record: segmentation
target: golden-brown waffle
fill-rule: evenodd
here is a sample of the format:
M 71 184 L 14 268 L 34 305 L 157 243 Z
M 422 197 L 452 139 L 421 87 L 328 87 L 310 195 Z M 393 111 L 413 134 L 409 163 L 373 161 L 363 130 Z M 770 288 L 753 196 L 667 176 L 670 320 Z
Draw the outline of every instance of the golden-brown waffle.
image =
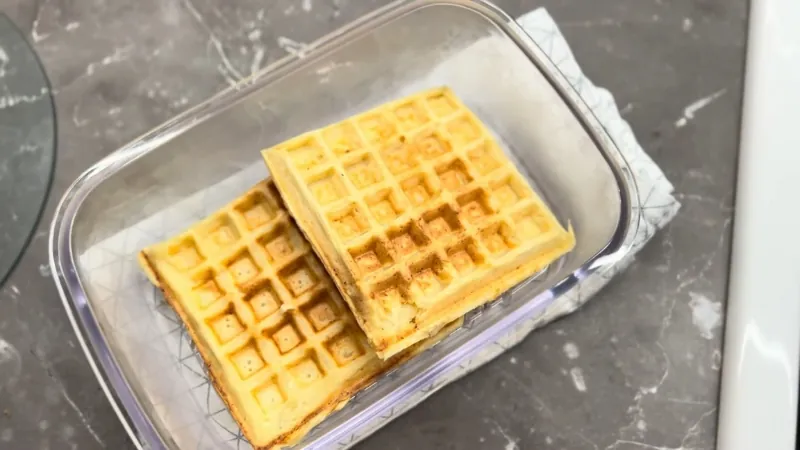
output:
M 161 288 L 167 300 L 180 315 L 209 369 L 213 383 L 251 444 L 258 449 L 277 448 L 294 443 L 327 415 L 345 402 L 359 389 L 423 346 L 390 361 L 384 361 L 377 357 L 322 266 L 285 210 L 271 182 L 262 182 L 238 199 L 185 232 L 167 241 L 144 249 L 140 254 L 140 263 L 154 284 Z M 442 331 L 441 337 L 459 325 L 454 324 Z
M 446 88 L 437 88 L 397 100 L 341 122 L 302 135 L 262 152 L 287 206 L 330 273 L 380 357 L 388 358 L 429 336 L 434 330 L 488 301 L 542 269 L 575 246 L 574 234 L 560 225 L 552 213 L 502 151 L 485 126 Z

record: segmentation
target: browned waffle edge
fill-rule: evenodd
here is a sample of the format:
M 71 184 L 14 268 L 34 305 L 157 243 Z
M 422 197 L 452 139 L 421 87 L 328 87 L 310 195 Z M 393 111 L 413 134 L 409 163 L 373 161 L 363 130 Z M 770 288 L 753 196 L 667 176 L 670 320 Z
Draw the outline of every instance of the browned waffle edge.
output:
M 219 381 L 222 377 L 210 363 L 212 359 L 201 345 L 196 346 L 208 370 L 210 381 L 240 427 L 243 433 L 255 450 L 268 450 L 279 449 L 297 442 L 331 413 L 341 408 L 360 390 L 373 382 L 380 376 L 433 345 L 460 326 L 464 319 L 459 319 L 439 331 L 440 335 L 430 341 L 426 341 L 412 347 L 408 351 L 386 361 L 384 369 L 343 391 L 339 394 L 327 400 L 324 405 L 309 414 L 291 430 L 279 436 L 272 441 L 265 444 L 254 442 L 252 438 L 253 434 L 244 421 L 244 416 L 233 404 Z M 162 278 L 146 251 L 141 250 L 138 259 L 141 267 L 150 280 L 163 294 L 168 303 L 179 316 L 185 325 L 193 342 L 200 342 L 195 331 L 189 324 L 188 318 L 176 296 Z

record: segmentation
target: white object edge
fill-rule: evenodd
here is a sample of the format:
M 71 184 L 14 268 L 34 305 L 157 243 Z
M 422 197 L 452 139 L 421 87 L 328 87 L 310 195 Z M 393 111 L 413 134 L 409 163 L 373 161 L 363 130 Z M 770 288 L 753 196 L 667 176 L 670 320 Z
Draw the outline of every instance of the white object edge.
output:
M 723 362 L 718 435 L 718 448 L 725 450 L 795 450 L 798 403 L 798 377 L 800 342 L 800 193 L 800 0 L 752 0 L 751 4 L 737 189 Z

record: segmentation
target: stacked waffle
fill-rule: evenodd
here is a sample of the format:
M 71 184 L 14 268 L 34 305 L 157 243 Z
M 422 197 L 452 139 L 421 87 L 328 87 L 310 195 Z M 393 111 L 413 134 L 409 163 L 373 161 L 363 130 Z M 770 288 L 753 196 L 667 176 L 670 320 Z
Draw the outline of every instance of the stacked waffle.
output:
M 562 226 L 493 139 L 484 125 L 447 88 L 439 88 L 389 103 L 355 117 L 297 137 L 262 153 L 274 179 L 261 183 L 215 214 L 178 236 L 140 252 L 141 265 L 182 318 L 210 370 L 214 385 L 255 448 L 277 448 L 297 442 L 306 432 L 378 376 L 442 338 L 459 325 L 462 316 L 539 271 L 575 247 L 574 233 Z

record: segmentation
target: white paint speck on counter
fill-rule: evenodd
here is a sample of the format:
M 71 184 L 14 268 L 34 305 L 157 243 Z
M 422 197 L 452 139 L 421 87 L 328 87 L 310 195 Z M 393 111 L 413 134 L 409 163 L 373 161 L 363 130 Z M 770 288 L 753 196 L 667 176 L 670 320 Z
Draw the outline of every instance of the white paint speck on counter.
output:
M 570 369 L 569 373 L 575 387 L 579 392 L 586 392 L 587 388 L 582 370 L 578 367 L 573 367 L 575 368 Z
M 564 344 L 563 350 L 567 357 L 572 360 L 577 359 L 580 355 L 579 349 L 576 343 L 570 341 Z
M 278 44 L 283 50 L 292 55 L 303 59 L 308 48 L 307 44 L 299 42 L 284 36 L 280 36 L 276 39 Z
M 692 320 L 695 327 L 699 330 L 702 337 L 709 340 L 713 338 L 713 331 L 721 325 L 722 306 L 720 302 L 715 302 L 703 295 L 695 292 L 689 292 L 690 300 L 689 305 L 692 311 Z
M 721 365 L 721 351 L 719 350 L 714 350 L 712 354 L 712 361 L 711 366 L 712 370 L 718 371 L 720 369 Z
M 7 53 L 3 47 L 0 47 L 0 78 L 4 77 L 6 73 L 6 68 L 9 62 L 9 58 Z
M 694 118 L 696 113 L 712 103 L 726 93 L 727 89 L 723 88 L 710 95 L 697 100 L 685 107 L 682 117 L 675 122 L 675 128 L 681 128 L 687 125 Z
M 9 385 L 17 380 L 21 372 L 21 357 L 16 348 L 0 337 L 0 388 L 6 385 Z
M 260 40 L 262 35 L 262 31 L 260 29 L 256 29 L 251 31 L 248 35 L 249 40 L 254 42 Z

